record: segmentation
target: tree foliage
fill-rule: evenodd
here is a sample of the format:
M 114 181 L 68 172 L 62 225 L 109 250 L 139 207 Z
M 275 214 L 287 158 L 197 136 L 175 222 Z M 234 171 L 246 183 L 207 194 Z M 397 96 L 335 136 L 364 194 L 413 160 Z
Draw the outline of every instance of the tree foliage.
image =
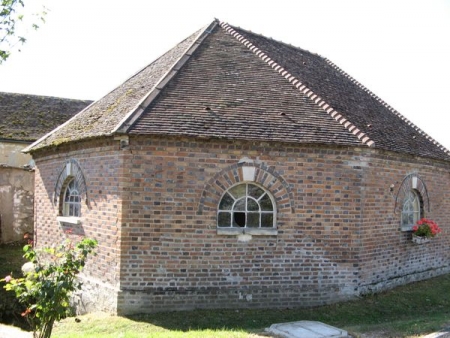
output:
M 25 7 L 24 0 L 1 0 L 0 15 L 0 65 L 10 56 L 12 50 L 19 44 L 25 43 L 26 39 L 24 36 L 29 28 L 36 30 L 39 28 L 39 23 L 44 23 L 46 12 L 44 7 L 40 13 L 29 14 L 33 17 L 30 23 L 25 20 L 24 7 Z

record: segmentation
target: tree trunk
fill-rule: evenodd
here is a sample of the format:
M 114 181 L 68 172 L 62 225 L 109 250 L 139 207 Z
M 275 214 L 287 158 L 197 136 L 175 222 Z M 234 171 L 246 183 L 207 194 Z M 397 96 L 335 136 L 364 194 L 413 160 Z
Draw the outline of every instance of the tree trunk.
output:
M 33 335 L 34 338 L 50 338 L 51 336 L 52 331 L 54 322 L 54 320 L 51 320 L 43 325 L 43 327 L 41 331 L 35 331 Z

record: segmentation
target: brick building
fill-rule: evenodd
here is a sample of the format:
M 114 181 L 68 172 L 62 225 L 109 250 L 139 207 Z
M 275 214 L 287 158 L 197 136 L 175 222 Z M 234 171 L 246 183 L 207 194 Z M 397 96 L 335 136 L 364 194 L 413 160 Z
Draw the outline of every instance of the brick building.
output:
M 164 310 L 218 307 L 278 307 L 311 306 L 334 302 L 449 272 L 450 156 L 448 151 L 331 62 L 320 56 L 214 20 L 209 26 L 193 34 L 64 125 L 27 148 L 36 162 L 36 207 L 35 226 L 38 246 L 45 246 L 73 236 L 86 235 L 99 240 L 98 255 L 90 261 L 83 274 L 85 292 L 77 299 L 82 310 L 101 309 L 123 314 Z M 424 216 L 434 219 L 444 231 L 424 245 L 413 244 L 411 229 L 415 221 Z
M 32 157 L 28 154 L 23 154 L 21 150 L 69 119 L 93 101 L 79 100 L 24 94 L 0 92 L 0 243 L 5 243 L 23 240 L 24 232 L 33 232 L 33 203 L 34 177 Z

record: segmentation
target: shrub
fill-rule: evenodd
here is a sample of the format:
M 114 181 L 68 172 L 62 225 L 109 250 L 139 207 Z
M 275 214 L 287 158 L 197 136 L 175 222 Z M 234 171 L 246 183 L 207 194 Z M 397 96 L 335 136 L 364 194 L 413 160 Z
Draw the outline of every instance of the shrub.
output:
M 35 337 L 44 338 L 50 337 L 54 322 L 63 319 L 69 314 L 71 292 L 81 289 L 81 284 L 76 276 L 84 267 L 87 257 L 97 246 L 97 241 L 85 237 L 75 245 L 69 239 L 59 246 L 35 250 L 30 244 L 24 247 L 24 256 L 29 262 L 23 265 L 24 277 L 16 278 L 10 275 L 1 280 L 6 282 L 5 289 L 9 291 L 14 291 L 19 303 L 25 307 L 22 316 L 26 318 L 32 329 Z

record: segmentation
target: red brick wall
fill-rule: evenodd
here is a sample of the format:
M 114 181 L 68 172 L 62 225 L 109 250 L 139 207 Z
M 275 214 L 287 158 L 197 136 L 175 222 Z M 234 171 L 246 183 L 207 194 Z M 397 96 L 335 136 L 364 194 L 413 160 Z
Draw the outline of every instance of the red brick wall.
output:
M 265 143 L 132 137 L 128 148 L 120 150 L 118 141 L 97 141 L 64 148 L 62 156 L 52 152 L 38 154 L 36 182 L 36 220 L 39 244 L 47 244 L 64 237 L 55 219 L 58 211 L 51 202 L 52 190 L 65 159 L 77 158 L 86 177 L 91 208 L 83 208 L 83 231 L 101 242 L 97 255 L 86 271 L 97 281 L 102 280 L 117 290 L 120 276 L 120 292 L 112 294 L 117 300 L 117 311 L 121 313 L 148 312 L 169 309 L 185 309 L 203 307 L 281 307 L 318 305 L 350 298 L 361 293 L 384 289 L 394 285 L 447 272 L 448 227 L 450 196 L 445 187 L 449 187 L 449 165 L 396 154 L 386 154 L 367 148 L 326 147 Z M 271 192 L 277 203 L 277 235 L 250 236 L 218 235 L 216 227 L 217 206 L 224 191 L 242 179 L 242 165 L 256 167 L 256 182 Z M 404 177 L 415 171 L 423 178 L 429 191 L 432 212 L 428 215 L 437 221 L 445 231 L 430 245 L 414 246 L 410 240 L 410 233 L 400 232 L 400 214 L 394 214 L 396 190 Z M 396 187 L 392 194 L 389 188 L 392 183 Z
M 427 278 L 449 271 L 449 265 L 450 253 L 448 249 L 450 242 L 450 167 L 448 163 L 379 152 L 371 151 L 361 158 L 361 173 L 364 177 L 362 210 L 363 214 L 363 223 L 361 229 L 363 250 L 360 255 L 360 263 L 361 267 L 359 288 L 361 292 L 369 292 L 384 289 L 411 281 Z M 429 200 L 430 210 L 424 210 L 426 217 L 435 220 L 441 228 L 443 232 L 426 245 L 417 245 L 411 242 L 412 233 L 400 231 L 401 201 L 394 213 L 395 201 L 403 180 L 408 174 L 414 174 L 421 178 L 427 189 Z M 393 184 L 393 192 L 389 190 Z
M 122 215 L 121 190 L 120 181 L 123 175 L 123 157 L 119 150 L 118 141 L 107 140 L 102 142 L 94 141 L 77 145 L 60 147 L 62 154 L 53 150 L 35 154 L 36 167 L 35 186 L 35 222 L 36 242 L 38 247 L 48 246 L 62 242 L 67 238 L 77 241 L 81 235 L 97 239 L 99 243 L 95 256 L 91 257 L 83 272 L 91 279 L 90 283 L 93 290 L 103 296 L 105 300 L 93 300 L 89 297 L 84 300 L 85 304 L 79 305 L 89 307 L 90 303 L 97 303 L 99 309 L 108 309 L 115 312 L 115 300 L 113 305 L 109 304 L 109 297 L 114 299 L 119 285 L 120 251 L 120 223 Z M 68 159 L 77 159 L 86 180 L 88 204 L 86 204 L 83 195 L 82 210 L 82 224 L 61 226 L 56 219 L 58 215 L 58 204 L 53 202 L 55 186 L 61 171 Z M 66 233 L 69 228 L 72 234 Z

